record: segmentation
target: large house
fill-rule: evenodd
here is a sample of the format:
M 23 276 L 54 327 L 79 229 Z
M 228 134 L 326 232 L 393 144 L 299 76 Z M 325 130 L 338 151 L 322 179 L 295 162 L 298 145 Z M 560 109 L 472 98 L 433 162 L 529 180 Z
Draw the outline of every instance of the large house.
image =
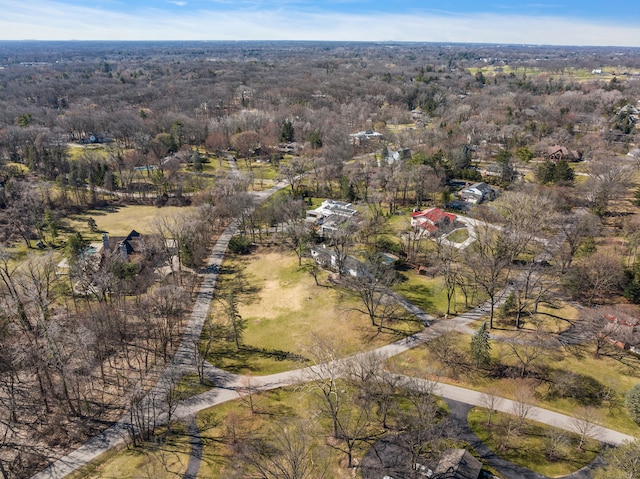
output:
M 607 321 L 600 335 L 616 346 L 630 351 L 636 354 L 640 354 L 640 320 L 630 315 L 619 312 L 614 313 L 616 314 L 605 313 L 604 316 Z
M 550 160 L 555 162 L 563 160 L 568 162 L 579 161 L 581 160 L 581 154 L 576 150 L 570 150 L 565 147 L 556 145 L 548 148 L 545 153 L 545 157 Z
M 411 215 L 411 226 L 421 228 L 425 230 L 429 233 L 433 233 L 439 230 L 448 228 L 456 221 L 457 217 L 455 214 L 446 212 L 436 207 L 432 207 L 421 211 L 414 211 Z
M 461 199 L 466 202 L 474 204 L 479 204 L 484 201 L 496 199 L 496 191 L 486 183 L 482 182 L 479 182 L 462 189 L 459 193 Z
M 341 262 L 341 259 L 333 248 L 327 248 L 324 244 L 321 246 L 315 247 L 310 250 L 310 254 L 317 264 L 324 268 L 335 271 L 341 270 L 341 274 L 346 274 L 353 277 L 359 277 L 367 274 L 366 269 L 362 263 L 349 256 L 343 257 Z
M 330 237 L 335 230 L 343 223 L 358 213 L 351 203 L 328 199 L 323 201 L 321 205 L 315 209 L 307 211 L 306 216 L 306 220 L 313 223 L 318 226 L 318 232 L 321 237 Z
M 371 130 L 366 130 L 355 133 L 349 135 L 351 143 L 355 145 L 360 145 L 364 142 L 372 140 L 378 140 L 382 139 L 382 134 L 378 132 Z

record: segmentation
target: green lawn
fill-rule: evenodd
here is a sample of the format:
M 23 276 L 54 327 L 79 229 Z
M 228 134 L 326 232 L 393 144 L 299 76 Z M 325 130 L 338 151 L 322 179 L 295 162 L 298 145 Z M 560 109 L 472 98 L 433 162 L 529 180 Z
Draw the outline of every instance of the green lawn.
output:
M 526 420 L 522 426 L 514 431 L 514 424 L 519 419 L 508 414 L 502 413 L 494 413 L 491 420 L 491 424 L 487 424 L 488 416 L 486 409 L 476 407 L 471 410 L 468 416 L 468 422 L 473 432 L 496 454 L 514 463 L 549 477 L 563 476 L 574 472 L 591 463 L 599 453 L 601 445 L 596 441 L 587 438 L 582 450 L 578 449 L 579 437 L 575 434 L 557 429 L 531 420 Z
M 63 227 L 72 231 L 80 231 L 86 239 L 94 241 L 100 240 L 100 232 L 106 232 L 113 236 L 126 236 L 134 228 L 140 233 L 147 234 L 152 233 L 154 221 L 158 218 L 184 215 L 193 210 L 189 207 L 164 207 L 160 208 L 153 206 L 137 205 L 135 206 L 119 206 L 106 209 L 98 209 L 90 210 L 79 215 L 73 215 L 66 218 L 63 222 Z M 87 223 L 88 218 L 93 218 L 96 222 L 99 233 L 90 233 Z
M 446 239 L 452 242 L 457 243 L 462 243 L 468 239 L 469 237 L 469 233 L 467 229 L 468 228 L 460 228 L 455 230 L 446 236 Z
M 407 299 L 428 313 L 433 315 L 443 317 L 447 310 L 447 298 L 446 291 L 442 277 L 429 277 L 418 274 L 417 270 L 410 269 L 399 273 L 400 281 L 394 285 L 393 289 Z M 451 310 L 452 314 L 460 314 L 464 312 L 468 309 L 465 305 L 464 296 L 461 291 L 457 290 L 454 300 L 451 305 Z M 479 302 L 479 298 L 475 298 L 475 303 Z M 475 306 L 471 302 L 469 306 Z

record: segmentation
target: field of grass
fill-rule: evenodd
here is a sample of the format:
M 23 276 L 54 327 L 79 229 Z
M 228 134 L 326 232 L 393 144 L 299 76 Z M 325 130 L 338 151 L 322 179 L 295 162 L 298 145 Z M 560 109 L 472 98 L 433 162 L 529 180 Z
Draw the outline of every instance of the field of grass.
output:
M 90 156 L 94 158 L 106 159 L 108 155 L 107 147 L 105 145 L 97 144 L 84 145 L 74 144 L 70 144 L 68 147 L 68 152 L 71 160 L 77 160 L 85 156 Z
M 94 241 L 100 240 L 101 231 L 113 236 L 126 236 L 133 228 L 144 235 L 153 232 L 153 223 L 158 218 L 167 218 L 176 215 L 183 215 L 193 210 L 189 207 L 164 207 L 160 208 L 153 206 L 139 205 L 111 207 L 106 209 L 98 209 L 90 210 L 80 215 L 69 216 L 63 222 L 63 228 L 72 231 L 79 231 L 87 239 Z M 98 232 L 92 234 L 87 225 L 87 219 L 92 218 L 96 221 Z
M 449 234 L 446 237 L 446 239 L 455 243 L 462 243 L 468 239 L 469 237 L 469 231 L 465 228 L 460 228 L 453 231 Z
M 487 424 L 488 415 L 486 409 L 480 408 L 473 408 L 468 415 L 468 422 L 473 432 L 493 451 L 498 455 L 528 469 L 532 470 L 549 477 L 557 477 L 566 475 L 576 471 L 592 462 L 598 454 L 601 446 L 597 441 L 588 439 L 583 446 L 583 450 L 578 450 L 579 438 L 575 433 L 563 432 L 561 441 L 555 448 L 554 454 L 549 454 L 552 449 L 551 442 L 551 437 L 558 434 L 559 430 L 531 420 L 526 420 L 520 432 L 507 434 L 509 421 L 516 421 L 515 417 L 502 413 L 493 413 L 491 425 Z
M 336 338 L 345 354 L 374 348 L 391 342 L 418 330 L 419 325 L 413 322 L 393 324 L 395 332 L 384 329 L 380 332 L 372 326 L 368 316 L 354 309 L 362 306 L 353 298 L 330 287 L 326 272 L 321 272 L 319 278 L 321 286 L 317 286 L 311 275 L 297 265 L 297 258 L 292 254 L 270 249 L 244 256 L 231 256 L 225 261 L 218 296 L 224 298 L 224 290 L 236 280 L 239 270 L 244 285 L 239 297 L 239 314 L 246 324 L 240 351 L 231 343 L 218 344 L 209 358 L 213 364 L 231 371 L 256 374 L 268 374 L 301 367 L 299 360 L 315 337 Z M 224 303 L 214 299 L 212 317 L 219 322 L 225 323 Z

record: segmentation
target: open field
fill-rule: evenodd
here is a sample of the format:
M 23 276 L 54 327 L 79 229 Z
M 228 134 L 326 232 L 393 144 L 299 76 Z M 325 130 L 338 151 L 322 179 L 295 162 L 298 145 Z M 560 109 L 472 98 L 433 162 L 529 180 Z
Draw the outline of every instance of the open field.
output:
M 299 367 L 305 351 L 316 338 L 333 338 L 339 342 L 344 354 L 375 348 L 418 330 L 419 326 L 416 322 L 402 322 L 393 324 L 395 331 L 373 327 L 368 316 L 354 309 L 363 307 L 355 300 L 330 287 L 327 274 L 323 271 L 319 276 L 320 286 L 316 285 L 311 275 L 297 265 L 297 260 L 293 254 L 270 249 L 243 256 L 229 256 L 225 262 L 218 295 L 222 300 L 214 300 L 212 317 L 218 322 L 225 323 L 224 302 L 225 290 L 238 280 L 243 282 L 243 291 L 239 296 L 239 314 L 246 324 L 240 351 L 231 344 L 217 346 L 209 358 L 214 365 L 237 372 L 257 374 L 269 374 Z
M 67 229 L 81 232 L 86 239 L 93 240 L 99 240 L 102 231 L 114 236 L 126 236 L 133 229 L 139 232 L 148 234 L 152 232 L 154 221 L 159 218 L 166 218 L 176 215 L 184 215 L 193 209 L 189 207 L 173 207 L 169 206 L 160 208 L 146 205 L 118 206 L 103 209 L 94 209 L 80 215 L 68 216 L 62 225 Z M 87 220 L 92 217 L 96 222 L 98 229 L 98 233 L 91 233 L 87 225 Z

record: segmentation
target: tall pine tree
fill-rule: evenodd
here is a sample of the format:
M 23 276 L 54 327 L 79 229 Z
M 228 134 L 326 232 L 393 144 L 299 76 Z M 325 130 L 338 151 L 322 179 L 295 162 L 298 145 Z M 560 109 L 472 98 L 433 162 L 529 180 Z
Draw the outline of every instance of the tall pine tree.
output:
M 471 340 L 471 354 L 476 364 L 476 367 L 487 366 L 490 362 L 490 351 L 491 347 L 490 342 L 490 336 L 487 327 L 487 323 L 483 322 L 481 326 L 473 336 Z

